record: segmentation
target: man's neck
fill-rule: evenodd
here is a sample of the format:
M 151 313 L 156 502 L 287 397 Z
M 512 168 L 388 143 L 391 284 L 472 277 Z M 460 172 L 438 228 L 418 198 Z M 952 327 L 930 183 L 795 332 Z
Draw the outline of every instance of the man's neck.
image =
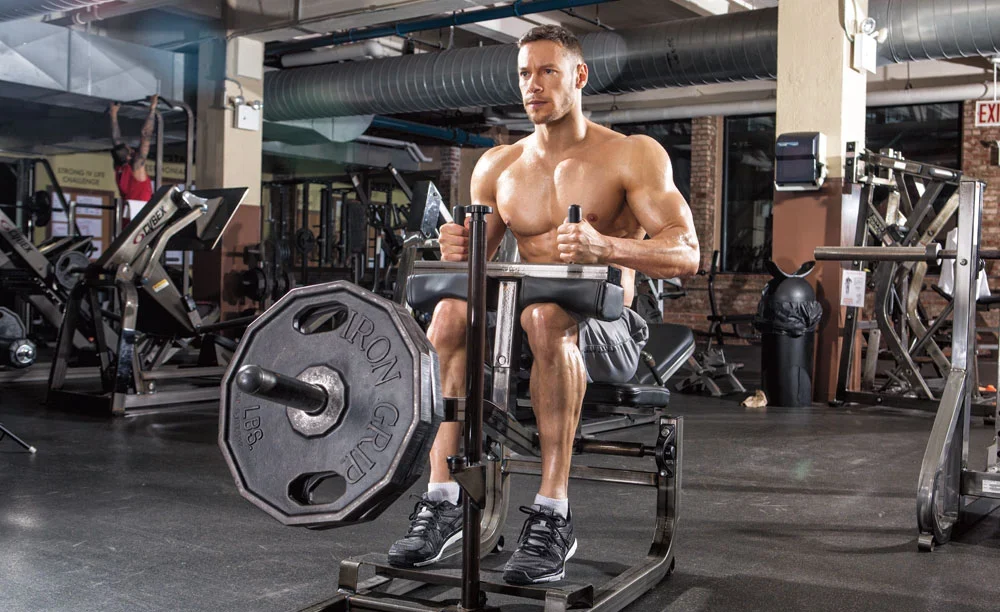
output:
M 588 123 L 578 105 L 561 118 L 549 123 L 537 125 L 535 131 L 538 144 L 541 151 L 548 154 L 559 154 L 582 142 L 587 135 Z

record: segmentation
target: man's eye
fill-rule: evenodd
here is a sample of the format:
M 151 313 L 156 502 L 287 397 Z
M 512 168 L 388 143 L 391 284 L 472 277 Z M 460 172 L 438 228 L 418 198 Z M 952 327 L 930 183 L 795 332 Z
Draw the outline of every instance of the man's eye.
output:
M 525 78 L 527 78 L 528 74 L 526 71 L 522 71 L 521 73 L 520 71 L 520 77 Z
M 547 69 L 544 71 L 548 74 L 553 74 L 555 71 L 552 69 Z

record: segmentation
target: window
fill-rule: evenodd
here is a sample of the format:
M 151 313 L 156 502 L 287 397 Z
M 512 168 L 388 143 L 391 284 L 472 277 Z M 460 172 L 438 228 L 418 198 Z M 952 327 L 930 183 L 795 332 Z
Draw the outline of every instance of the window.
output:
M 932 104 L 869 108 L 866 117 L 866 148 L 876 152 L 886 148 L 891 148 L 902 153 L 906 158 L 935 165 L 957 169 L 961 169 L 961 103 L 940 104 Z
M 725 119 L 724 165 L 722 210 L 721 271 L 737 273 L 764 273 L 764 262 L 771 257 L 774 141 L 775 137 L 775 115 L 729 117 Z M 901 152 L 906 158 L 950 168 L 961 168 L 961 103 L 945 103 L 868 108 L 866 116 L 866 147 L 874 152 L 888 147 Z
M 644 134 L 656 140 L 664 147 L 670 158 L 674 176 L 674 182 L 686 201 L 690 202 L 691 164 L 691 120 L 666 121 L 640 124 L 624 124 L 612 126 L 614 130 L 626 135 Z
M 757 274 L 765 272 L 764 262 L 771 258 L 771 215 L 773 204 L 773 169 L 775 134 L 775 115 L 760 116 L 726 117 L 724 133 L 724 167 L 721 271 Z

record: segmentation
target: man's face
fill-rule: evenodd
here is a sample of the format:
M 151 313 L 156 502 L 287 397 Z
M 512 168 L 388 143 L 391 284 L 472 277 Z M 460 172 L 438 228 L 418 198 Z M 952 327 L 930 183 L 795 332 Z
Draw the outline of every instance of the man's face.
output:
M 557 42 L 545 40 L 526 43 L 519 51 L 518 57 L 519 75 L 519 85 L 524 106 L 529 119 L 536 125 L 549 123 L 562 118 L 570 111 L 575 103 L 578 90 L 582 88 L 586 81 L 586 67 L 573 54 L 568 52 Z

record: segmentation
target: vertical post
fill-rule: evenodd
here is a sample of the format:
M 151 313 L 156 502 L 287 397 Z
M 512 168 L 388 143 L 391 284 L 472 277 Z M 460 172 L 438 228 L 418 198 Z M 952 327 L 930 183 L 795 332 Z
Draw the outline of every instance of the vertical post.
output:
M 978 295 L 978 270 L 983 198 L 983 182 L 965 179 L 961 181 L 959 189 L 959 213 L 958 224 L 959 232 L 955 270 L 953 334 L 952 359 L 951 365 L 953 370 L 963 370 L 965 374 L 965 391 L 962 395 L 963 411 L 959 425 L 963 428 L 962 449 L 963 463 L 967 462 L 971 399 L 975 391 L 974 385 L 976 378 L 971 369 L 976 367 L 976 360 L 970 356 L 976 345 L 976 303 Z
M 164 122 L 162 113 L 155 109 L 154 110 L 156 117 L 156 172 L 154 184 L 156 190 L 163 185 L 164 163 Z
M 302 182 L 302 212 L 301 229 L 309 229 L 309 210 L 310 206 L 309 199 L 309 191 L 311 184 L 308 182 Z M 300 252 L 302 270 L 301 268 L 302 284 L 308 285 L 308 274 L 309 254 L 303 249 L 298 249 L 297 239 L 296 242 L 296 249 Z
M 487 246 L 486 241 L 486 215 L 492 212 L 491 207 L 475 205 L 467 208 L 467 213 L 470 217 L 470 231 L 467 316 L 468 316 L 467 357 L 466 371 L 467 379 L 466 416 L 464 434 L 465 466 L 479 466 L 482 460 L 482 425 L 484 390 L 484 366 L 486 355 L 486 281 Z M 462 608 L 466 610 L 480 610 L 480 546 L 482 510 L 469 495 L 463 495 L 463 585 L 461 601 Z

